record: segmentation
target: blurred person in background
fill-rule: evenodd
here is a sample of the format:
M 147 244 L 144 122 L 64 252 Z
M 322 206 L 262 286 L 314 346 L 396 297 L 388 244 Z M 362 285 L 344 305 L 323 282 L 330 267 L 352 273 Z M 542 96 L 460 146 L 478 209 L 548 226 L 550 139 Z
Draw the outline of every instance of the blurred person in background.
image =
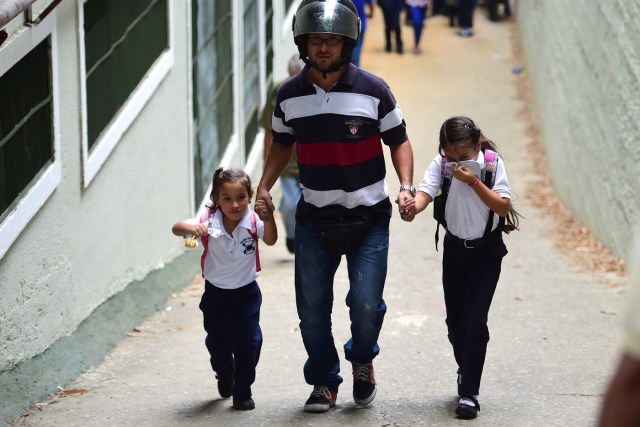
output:
M 598 427 L 635 427 L 640 426 L 640 233 L 636 233 L 635 247 L 630 259 L 633 263 L 631 275 L 628 282 L 622 321 L 622 352 L 620 360 L 607 388 L 600 414 Z
M 365 34 L 367 23 L 367 18 L 373 17 L 373 5 L 372 0 L 353 0 L 354 5 L 355 5 L 359 15 L 361 23 L 361 28 L 359 37 L 355 48 L 352 55 L 351 62 L 356 66 L 360 67 L 360 58 Z M 369 10 L 365 12 L 365 6 Z
M 429 0 L 406 0 L 410 17 L 414 31 L 414 47 L 413 51 L 415 54 L 419 54 L 423 51 L 420 47 L 420 41 L 424 26 L 424 22 L 428 11 Z
M 400 14 L 405 9 L 404 0 L 378 0 L 378 3 L 382 10 L 384 18 L 385 44 L 385 52 L 392 52 L 392 42 L 391 44 L 392 33 L 395 35 L 396 53 L 403 54 L 403 44 L 401 35 Z
M 457 6 L 459 21 L 460 29 L 457 34 L 463 37 L 470 37 L 474 35 L 473 26 L 473 17 L 474 11 L 478 0 L 458 0 L 458 6 Z

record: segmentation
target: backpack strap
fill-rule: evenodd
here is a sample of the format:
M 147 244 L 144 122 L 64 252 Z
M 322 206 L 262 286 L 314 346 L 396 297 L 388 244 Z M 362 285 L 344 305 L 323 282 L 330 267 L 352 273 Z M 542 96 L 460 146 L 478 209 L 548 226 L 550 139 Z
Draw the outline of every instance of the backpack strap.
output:
M 481 180 L 488 188 L 492 188 L 495 182 L 495 172 L 497 167 L 498 157 L 496 152 L 489 149 L 483 149 L 484 157 L 484 163 L 485 165 L 481 172 Z
M 444 201 L 446 207 L 446 201 L 451 183 L 451 179 L 446 177 L 446 167 L 447 159 L 446 155 L 441 155 L 441 184 L 440 188 L 441 196 Z M 436 251 L 438 251 L 439 233 L 439 228 L 442 223 L 446 233 L 446 222 L 441 223 L 440 221 L 437 221 L 435 236 L 435 243 Z
M 490 189 L 492 189 L 495 182 L 495 179 L 498 157 L 496 152 L 492 150 L 488 149 L 484 149 L 484 167 L 482 168 L 481 175 L 482 182 Z M 483 236 L 483 237 L 487 237 L 491 234 L 493 223 L 493 219 L 495 214 L 494 211 L 490 210 L 489 215 Z
M 259 240 L 257 233 L 257 214 L 253 211 L 252 210 L 251 223 L 251 228 L 249 231 L 249 233 L 254 239 L 256 243 L 256 270 L 257 272 L 261 271 L 261 267 L 259 253 L 259 248 L 258 244 Z
M 201 256 L 201 273 L 204 279 L 204 264 L 207 252 L 208 252 L 208 241 L 209 235 L 208 233 L 200 237 L 203 245 L 203 252 Z M 206 207 L 208 208 L 204 211 L 199 220 L 199 223 L 205 223 L 209 222 L 211 218 L 215 211 L 212 207 Z

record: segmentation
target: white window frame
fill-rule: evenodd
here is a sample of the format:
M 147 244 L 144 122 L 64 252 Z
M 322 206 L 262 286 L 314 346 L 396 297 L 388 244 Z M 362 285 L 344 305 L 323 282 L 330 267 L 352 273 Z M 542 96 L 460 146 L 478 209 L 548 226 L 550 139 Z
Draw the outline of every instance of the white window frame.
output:
M 79 55 L 82 131 L 83 184 L 86 189 L 102 167 L 111 153 L 120 141 L 123 135 L 136 119 L 174 65 L 175 50 L 173 36 L 174 32 L 173 7 L 173 0 L 167 0 L 168 10 L 168 48 L 156 60 L 137 86 L 131 93 L 123 105 L 100 135 L 90 152 L 88 138 L 87 113 L 87 101 L 84 32 L 84 5 L 88 0 L 78 1 L 79 31 Z
M 6 218 L 0 224 L 0 259 L 4 256 L 14 242 L 58 186 L 61 180 L 61 160 L 59 114 L 58 62 L 57 45 L 57 35 L 56 14 L 55 9 L 42 21 L 36 25 L 25 28 L 7 40 L 0 48 L 0 76 L 4 74 L 46 38 L 50 37 L 51 56 L 50 61 L 51 79 L 53 142 L 53 162 L 38 173 L 31 184 L 26 188 L 23 194 Z

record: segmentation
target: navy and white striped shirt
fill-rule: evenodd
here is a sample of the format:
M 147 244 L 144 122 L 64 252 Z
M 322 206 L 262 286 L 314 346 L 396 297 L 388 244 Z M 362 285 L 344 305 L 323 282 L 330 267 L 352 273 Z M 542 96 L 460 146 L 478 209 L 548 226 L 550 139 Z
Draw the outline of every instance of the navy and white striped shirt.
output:
M 379 218 L 391 218 L 391 204 L 385 179 L 386 174 L 382 143 L 389 146 L 398 145 L 407 140 L 406 126 L 399 106 L 385 81 L 349 63 L 343 75 L 330 91 L 326 92 L 308 79 L 308 67 L 282 84 L 278 93 L 272 124 L 273 142 L 288 146 L 296 142 L 302 197 L 298 205 L 297 220 L 302 220 L 311 210 L 331 205 L 338 205 L 350 210 L 358 206 L 372 207 Z

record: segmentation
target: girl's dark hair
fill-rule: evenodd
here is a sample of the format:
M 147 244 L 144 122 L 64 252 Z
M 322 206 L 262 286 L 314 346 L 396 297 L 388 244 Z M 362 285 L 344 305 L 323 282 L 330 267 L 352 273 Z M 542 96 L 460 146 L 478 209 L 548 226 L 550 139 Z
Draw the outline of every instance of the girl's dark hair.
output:
M 487 148 L 498 153 L 496 145 L 489 139 L 484 136 L 481 131 L 470 118 L 462 116 L 455 116 L 446 120 L 441 126 L 439 136 L 439 152 L 444 156 L 444 148 L 449 147 L 453 148 L 458 147 L 475 147 L 479 140 L 482 151 Z M 504 218 L 500 218 L 500 226 L 505 233 L 519 229 L 519 218 L 523 217 L 510 205 L 508 213 Z
M 494 143 L 483 135 L 481 131 L 470 118 L 460 116 L 456 116 L 448 119 L 444 122 L 440 129 L 439 140 L 439 152 L 444 155 L 444 147 L 474 147 L 480 140 L 482 149 L 487 148 L 497 153 L 497 149 Z
M 212 186 L 210 197 L 211 202 L 210 207 L 216 209 L 218 206 L 215 201 L 219 195 L 219 190 L 222 185 L 229 182 L 236 183 L 240 183 L 244 185 L 250 198 L 253 196 L 253 191 L 250 177 L 242 170 L 237 168 L 225 169 L 223 167 L 219 167 L 214 173 L 213 177 Z

